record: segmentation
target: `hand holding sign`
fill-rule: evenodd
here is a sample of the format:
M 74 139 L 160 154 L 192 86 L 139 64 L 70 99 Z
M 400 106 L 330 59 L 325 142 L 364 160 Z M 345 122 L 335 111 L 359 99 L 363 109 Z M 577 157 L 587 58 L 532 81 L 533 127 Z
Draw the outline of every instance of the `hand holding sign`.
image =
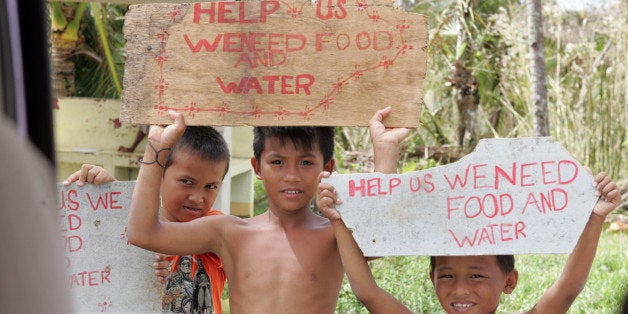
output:
M 600 195 L 600 198 L 593 209 L 593 213 L 603 218 L 604 218 L 611 212 L 618 207 L 621 201 L 621 195 L 618 190 L 617 186 L 605 172 L 603 172 L 596 175 L 595 180 L 595 184 L 597 188 L 596 195 Z
M 597 199 L 594 193 L 592 176 L 557 143 L 548 138 L 483 139 L 473 153 L 454 164 L 399 175 L 367 174 L 336 175 L 324 180 L 334 186 L 343 202 L 337 206 L 347 226 L 353 229 L 356 240 L 367 256 L 414 255 L 516 254 L 521 253 L 570 253 Z

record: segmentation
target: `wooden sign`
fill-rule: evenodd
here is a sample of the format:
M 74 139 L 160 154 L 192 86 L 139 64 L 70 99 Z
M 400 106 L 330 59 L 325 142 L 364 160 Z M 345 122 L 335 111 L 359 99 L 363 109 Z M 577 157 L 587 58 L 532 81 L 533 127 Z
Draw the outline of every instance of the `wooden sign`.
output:
M 66 256 L 68 283 L 77 313 L 110 312 L 126 313 L 135 312 L 154 313 L 161 312 L 161 286 L 154 275 L 152 266 L 154 253 L 129 244 L 125 235 L 126 223 L 135 181 L 118 181 L 97 186 L 88 184 L 82 187 L 74 185 L 66 187 L 58 185 L 58 203 L 57 210 Z
M 361 0 L 321 0 L 314 3 L 308 0 L 259 0 L 254 1 L 153 4 L 131 5 L 126 17 L 125 32 L 127 54 L 121 119 L 126 122 L 142 124 L 161 124 L 170 122 L 166 112 L 170 109 L 184 113 L 188 125 L 287 125 L 366 126 L 375 111 L 390 105 L 394 109 L 386 122 L 388 126 L 417 127 L 423 95 L 422 85 L 426 72 L 428 33 L 427 17 L 419 14 L 406 12 L 392 6 L 393 1 Z
M 430 169 L 402 174 L 386 175 L 378 173 L 341 175 L 334 175 L 327 179 L 337 190 L 343 203 L 337 207 L 348 227 L 353 229 L 353 235 L 366 256 L 421 255 L 483 255 L 537 253 L 571 253 L 597 200 L 592 176 L 558 143 L 549 138 L 482 139 L 474 152 L 455 163 Z

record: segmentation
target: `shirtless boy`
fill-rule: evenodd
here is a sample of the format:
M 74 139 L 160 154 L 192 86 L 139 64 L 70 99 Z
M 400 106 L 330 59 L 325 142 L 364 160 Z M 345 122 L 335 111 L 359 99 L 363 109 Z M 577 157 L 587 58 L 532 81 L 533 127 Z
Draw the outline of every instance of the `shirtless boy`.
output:
M 229 284 L 230 310 L 234 313 L 334 313 L 344 273 L 330 221 L 313 213 L 310 209 L 310 203 L 317 191 L 319 172 L 333 170 L 333 128 L 305 127 L 290 127 L 268 128 L 256 128 L 254 148 L 255 156 L 251 160 L 257 178 L 263 181 L 269 200 L 269 209 L 262 215 L 245 219 L 226 215 L 200 218 L 186 223 L 171 223 L 158 220 L 159 188 L 163 170 L 156 164 L 143 164 L 138 175 L 129 216 L 128 237 L 132 244 L 150 250 L 173 255 L 195 254 L 209 251 L 214 252 L 221 258 Z M 376 156 L 375 161 L 376 171 L 388 171 L 382 165 L 391 165 L 390 160 L 398 160 L 399 143 L 410 131 L 406 129 L 386 129 L 381 122 L 390 112 L 390 107 L 377 112 L 370 122 L 370 130 Z M 148 139 L 157 151 L 173 146 L 185 128 L 183 115 L 170 111 L 174 124 L 164 127 L 151 127 Z M 162 164 L 166 156 L 157 155 L 150 148 L 144 153 L 144 161 L 158 160 Z

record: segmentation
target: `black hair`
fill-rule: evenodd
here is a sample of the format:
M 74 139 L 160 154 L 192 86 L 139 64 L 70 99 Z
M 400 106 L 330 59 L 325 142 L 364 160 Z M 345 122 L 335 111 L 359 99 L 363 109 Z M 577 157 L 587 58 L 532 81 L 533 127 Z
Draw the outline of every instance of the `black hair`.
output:
M 324 159 L 325 164 L 333 158 L 334 148 L 334 127 L 254 127 L 254 138 L 253 143 L 254 157 L 259 161 L 264 148 L 266 139 L 271 138 L 278 138 L 284 145 L 288 139 L 292 142 L 295 147 L 299 147 L 308 150 L 312 150 L 317 143 Z
M 181 138 L 176 142 L 165 164 L 164 169 L 167 169 L 173 162 L 177 152 L 184 149 L 196 154 L 204 160 L 215 162 L 226 162 L 226 167 L 224 177 L 229 169 L 230 153 L 226 142 L 221 134 L 217 130 L 212 127 L 206 126 L 187 126 L 185 131 Z
M 493 255 L 496 257 L 501 270 L 505 273 L 509 273 L 515 269 L 515 262 L 514 255 Z M 435 265 L 435 256 L 431 256 L 430 259 L 430 273 L 433 273 Z

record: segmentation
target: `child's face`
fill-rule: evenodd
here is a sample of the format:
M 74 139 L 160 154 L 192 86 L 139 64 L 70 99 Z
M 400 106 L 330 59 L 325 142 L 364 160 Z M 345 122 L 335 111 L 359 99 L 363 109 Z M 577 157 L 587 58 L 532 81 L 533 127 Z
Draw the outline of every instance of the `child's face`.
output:
M 316 143 L 310 152 L 300 147 L 295 147 L 291 141 L 287 140 L 284 144 L 277 138 L 267 138 L 259 161 L 252 157 L 252 162 L 257 178 L 263 181 L 269 200 L 269 207 L 281 211 L 292 212 L 307 208 L 315 195 L 318 184 L 318 175 L 323 171 L 332 171 L 334 163 L 332 159 L 325 165 L 322 153 Z
M 174 159 L 172 163 L 165 172 L 161 186 L 162 208 L 162 215 L 166 220 L 176 222 L 186 222 L 203 216 L 211 209 L 216 198 L 227 166 L 225 162 L 214 162 L 203 159 L 196 154 L 184 149 L 177 151 Z
M 502 293 L 510 294 L 515 288 L 518 277 L 516 270 L 506 273 L 501 269 L 495 256 L 437 256 L 435 260 L 434 270 L 430 275 L 438 298 L 441 305 L 447 313 L 495 313 Z

